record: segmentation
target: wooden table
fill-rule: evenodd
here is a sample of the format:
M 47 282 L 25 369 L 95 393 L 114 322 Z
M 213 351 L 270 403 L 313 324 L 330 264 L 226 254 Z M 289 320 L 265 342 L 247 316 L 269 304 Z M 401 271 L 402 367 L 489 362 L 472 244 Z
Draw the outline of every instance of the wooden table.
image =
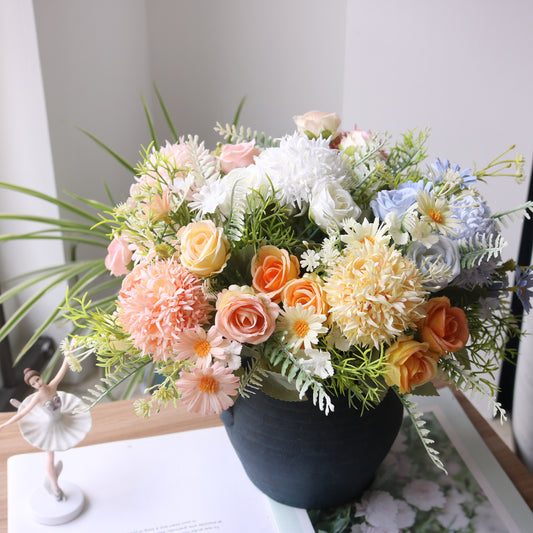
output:
M 138 438 L 221 425 L 219 418 L 215 416 L 203 417 L 189 414 L 182 405 L 165 409 L 148 419 L 140 419 L 134 414 L 132 406 L 133 401 L 117 401 L 98 405 L 92 410 L 93 418 L 93 428 L 81 445 L 90 445 L 113 441 Z M 458 393 L 457 397 L 466 413 L 486 443 L 528 504 L 533 510 L 533 476 L 511 451 L 479 413 L 462 394 Z M 12 455 L 37 451 L 21 437 L 17 424 L 13 424 L 0 432 L 0 531 L 7 531 L 7 459 Z M 8 419 L 14 413 L 0 413 L 0 424 Z

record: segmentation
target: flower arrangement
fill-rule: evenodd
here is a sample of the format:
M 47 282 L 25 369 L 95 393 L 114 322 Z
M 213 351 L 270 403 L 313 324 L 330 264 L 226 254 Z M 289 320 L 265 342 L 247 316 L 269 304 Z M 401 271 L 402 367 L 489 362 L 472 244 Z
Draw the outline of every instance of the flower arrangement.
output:
M 490 378 L 505 353 L 506 339 L 520 333 L 508 309 L 508 295 L 514 291 L 529 312 L 533 270 L 503 259 L 500 222 L 514 214 L 527 215 L 531 202 L 509 213 L 493 213 L 476 188 L 477 181 L 496 176 L 522 176 L 523 158 L 508 159 L 509 150 L 480 170 L 462 169 L 446 160 L 426 161 L 427 132 L 409 132 L 389 147 L 389 136 L 362 130 L 342 131 L 340 118 L 334 113 L 311 112 L 295 117 L 296 131 L 277 140 L 234 124 L 215 127 L 223 140 L 211 151 L 195 136 L 144 149 L 128 199 L 103 215 L 101 224 L 113 228 L 105 264 L 112 275 L 124 278 L 110 309 L 97 308 L 87 297 L 70 298 L 66 313 L 79 329 L 63 345 L 64 352 L 77 361 L 93 353 L 107 374 L 97 397 L 119 381 L 153 368 L 159 379 L 149 399 L 137 400 L 136 409 L 143 417 L 172 401 L 182 400 L 190 411 L 208 415 L 228 409 L 238 394 L 245 396 L 259 389 L 280 399 L 295 400 L 308 396 L 326 415 L 334 409 L 336 396 L 370 409 L 392 386 L 412 412 L 411 394 L 437 394 L 433 381 L 438 377 L 454 383 L 459 389 L 494 394 Z

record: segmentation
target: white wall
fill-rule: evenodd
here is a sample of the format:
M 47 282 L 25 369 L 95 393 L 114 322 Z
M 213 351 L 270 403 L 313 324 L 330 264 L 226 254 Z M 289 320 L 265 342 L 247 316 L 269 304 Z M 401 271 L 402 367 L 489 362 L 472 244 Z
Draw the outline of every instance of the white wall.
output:
M 57 185 L 59 191 L 66 190 L 87 197 L 108 201 L 103 184 L 107 184 L 118 201 L 127 193 L 132 176 L 103 150 L 76 128 L 83 128 L 99 138 L 132 164 L 137 163 L 140 144 L 150 142 L 141 101 L 141 93 L 149 101 L 151 94 L 151 81 L 146 32 L 146 8 L 144 0 L 77 0 L 73 1 L 55 0 L 34 0 L 37 29 Z
M 50 141 L 34 20 L 33 6 L 31 0 L 1 0 L 0 8 L 0 180 L 36 189 L 51 195 L 55 195 L 54 173 Z M 64 259 L 62 247 L 59 242 L 34 241 L 2 243 L 0 262 L 0 280 L 4 281 L 25 271 L 63 263 Z M 18 350 L 51 311 L 57 306 L 64 294 L 64 286 L 49 295 L 24 322 L 24 327 L 9 338 L 14 353 Z M 3 190 L 0 194 L 0 212 L 32 214 L 47 217 L 57 216 L 57 209 L 39 201 Z M 19 233 L 39 229 L 36 225 L 1 220 L 0 233 Z M 7 319 L 16 307 L 22 302 L 24 298 L 14 298 L 10 305 L 6 305 L 5 313 Z
M 342 103 L 345 38 L 343 29 L 347 1 L 326 2 L 322 0 L 272 0 L 268 2 L 251 2 L 247 0 L 227 0 L 220 2 L 205 0 L 151 0 L 147 11 L 150 43 L 150 61 L 153 79 L 158 85 L 180 134 L 198 134 L 212 146 L 221 138 L 212 131 L 216 122 L 231 122 L 240 100 L 245 95 L 247 99 L 241 118 L 244 125 L 276 136 L 293 130 L 292 116 L 315 108 L 341 112 Z

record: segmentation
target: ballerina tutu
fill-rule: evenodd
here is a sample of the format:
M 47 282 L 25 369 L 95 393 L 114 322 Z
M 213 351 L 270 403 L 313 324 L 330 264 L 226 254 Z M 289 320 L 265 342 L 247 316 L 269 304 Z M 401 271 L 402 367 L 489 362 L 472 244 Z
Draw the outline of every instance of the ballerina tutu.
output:
M 82 441 L 89 431 L 92 424 L 92 419 L 89 411 L 80 411 L 86 407 L 82 400 L 72 394 L 60 391 L 42 406 L 36 406 L 19 421 L 19 425 L 22 436 L 32 445 L 44 451 L 62 451 L 72 448 Z M 21 403 L 19 410 L 23 409 L 31 400 L 35 394 L 31 394 Z

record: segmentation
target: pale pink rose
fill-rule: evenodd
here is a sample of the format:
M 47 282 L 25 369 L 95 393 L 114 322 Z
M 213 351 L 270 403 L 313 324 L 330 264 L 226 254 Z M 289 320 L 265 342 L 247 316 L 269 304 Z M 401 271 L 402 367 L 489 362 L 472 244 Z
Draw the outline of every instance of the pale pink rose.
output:
M 236 168 L 246 167 L 254 163 L 254 156 L 260 155 L 260 150 L 255 147 L 255 141 L 250 141 L 252 142 L 237 144 L 227 144 L 223 147 L 219 158 L 222 171 L 227 174 L 232 170 Z
M 108 247 L 108 253 L 105 259 L 105 265 L 112 275 L 117 276 L 125 275 L 129 273 L 127 266 L 130 262 L 132 257 L 132 253 L 128 247 L 128 243 L 123 237 L 115 237 Z
M 276 322 L 280 309 L 278 305 L 272 302 L 269 298 L 262 294 L 253 294 L 248 287 L 240 288 L 232 285 L 229 289 L 224 290 L 219 294 L 216 305 L 217 311 L 215 318 L 215 324 L 226 338 L 242 343 L 247 343 L 257 345 L 267 340 L 275 330 Z
M 326 113 L 319 111 L 311 111 L 302 115 L 292 117 L 297 127 L 298 132 L 307 134 L 309 133 L 318 138 L 322 133 L 326 133 L 327 136 L 336 134 L 341 122 L 341 120 L 337 113 Z

